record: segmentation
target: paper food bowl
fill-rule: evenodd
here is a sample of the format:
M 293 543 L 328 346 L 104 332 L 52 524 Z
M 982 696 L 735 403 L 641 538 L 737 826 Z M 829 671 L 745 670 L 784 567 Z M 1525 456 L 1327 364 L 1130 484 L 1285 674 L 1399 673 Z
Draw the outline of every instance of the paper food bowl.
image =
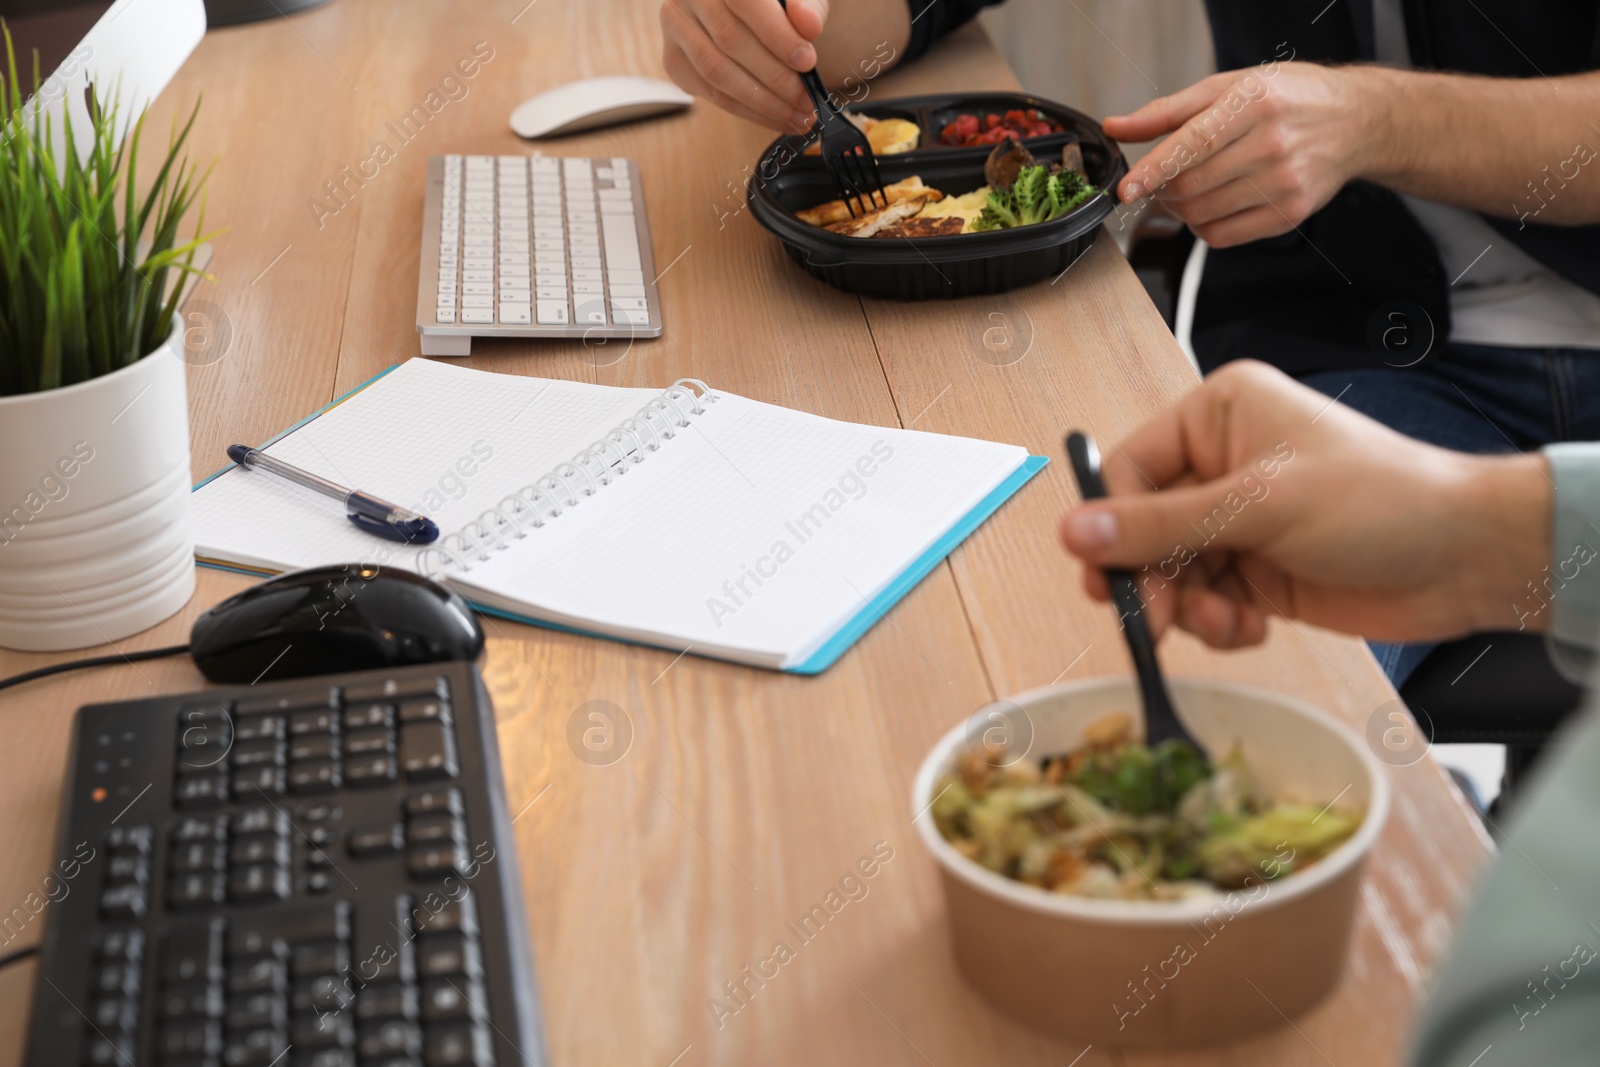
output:
M 1003 877 L 960 855 L 940 834 L 928 809 L 937 782 L 982 735 L 1000 710 L 1033 759 L 1080 746 L 1085 726 L 1114 711 L 1138 715 L 1139 697 L 1132 678 L 1108 678 L 1039 689 L 988 706 L 943 737 L 919 769 L 911 797 L 919 834 L 940 868 L 956 962 L 969 982 L 1000 1011 L 1036 1028 L 1073 1039 L 1124 1046 L 1172 1046 L 1225 1040 L 1274 1026 L 1312 1007 L 1337 987 L 1345 967 L 1364 862 L 1387 817 L 1391 791 L 1382 767 L 1355 733 L 1316 708 L 1279 694 L 1220 682 L 1175 679 L 1172 695 L 1187 726 L 1213 753 L 1226 753 L 1238 741 L 1263 792 L 1272 797 L 1365 811 L 1359 830 L 1334 852 L 1303 871 L 1216 899 L 1166 902 L 1100 900 L 1057 894 Z

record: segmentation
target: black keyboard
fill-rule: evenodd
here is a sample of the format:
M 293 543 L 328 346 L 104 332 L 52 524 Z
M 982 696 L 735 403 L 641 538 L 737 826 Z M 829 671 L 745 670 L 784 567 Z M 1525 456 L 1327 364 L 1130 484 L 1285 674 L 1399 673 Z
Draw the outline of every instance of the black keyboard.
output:
M 34 1067 L 482 1067 L 544 1064 L 529 944 L 490 701 L 472 665 L 455 663 L 228 689 L 85 707 L 78 712 L 42 951 L 26 1063 Z

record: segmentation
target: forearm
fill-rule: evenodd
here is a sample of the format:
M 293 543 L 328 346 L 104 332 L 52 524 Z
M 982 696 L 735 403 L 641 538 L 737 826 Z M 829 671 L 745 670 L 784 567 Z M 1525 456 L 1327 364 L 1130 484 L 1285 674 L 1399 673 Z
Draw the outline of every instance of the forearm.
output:
M 1381 66 L 1344 67 L 1369 119 L 1359 133 L 1357 174 L 1396 190 L 1506 218 L 1536 217 L 1542 223 L 1573 225 L 1600 221 L 1600 132 L 1591 120 L 1600 113 L 1600 73 L 1544 78 L 1514 79 L 1400 70 Z
M 1463 455 L 1449 492 L 1453 502 L 1449 509 L 1455 520 L 1439 528 L 1441 551 L 1458 577 L 1454 589 L 1460 600 L 1460 618 L 1472 621 L 1471 629 L 1488 631 L 1521 629 L 1543 632 L 1551 627 L 1552 615 L 1546 608 L 1562 582 L 1551 554 L 1554 493 L 1549 461 L 1538 452 L 1489 457 Z
M 896 64 L 905 53 L 911 32 L 910 7 L 906 0 L 841 0 L 831 8 L 823 33 L 815 42 L 818 58 L 818 70 L 828 86 L 842 89 L 847 99 L 858 100 L 859 86 L 870 82 Z

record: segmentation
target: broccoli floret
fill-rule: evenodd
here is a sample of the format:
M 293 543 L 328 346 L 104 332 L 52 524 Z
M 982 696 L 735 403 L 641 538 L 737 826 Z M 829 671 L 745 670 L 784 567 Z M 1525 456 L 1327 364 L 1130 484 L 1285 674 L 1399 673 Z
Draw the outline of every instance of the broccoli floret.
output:
M 1075 171 L 1064 171 L 1050 177 L 1047 184 L 1046 197 L 1049 207 L 1047 220 L 1061 217 L 1066 214 L 1098 192 L 1081 174 Z
M 1040 164 L 1020 169 L 1012 189 L 1022 224 L 1030 224 L 1046 220 L 1050 211 L 1047 199 L 1048 169 Z
M 979 216 L 974 222 L 974 230 L 989 230 L 1014 227 L 1022 224 L 1014 192 L 1012 188 L 991 189 L 988 194 L 985 206 Z

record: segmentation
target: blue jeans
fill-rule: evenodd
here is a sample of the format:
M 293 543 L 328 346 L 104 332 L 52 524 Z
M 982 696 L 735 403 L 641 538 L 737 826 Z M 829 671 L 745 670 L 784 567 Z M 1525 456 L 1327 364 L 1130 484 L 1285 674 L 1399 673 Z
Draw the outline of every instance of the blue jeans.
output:
M 1557 441 L 1600 440 L 1600 350 L 1502 347 L 1450 342 L 1409 368 L 1377 367 L 1312 373 L 1301 381 L 1407 435 L 1445 448 L 1474 453 L 1529 451 Z M 1399 687 L 1434 646 L 1370 642 L 1372 650 L 1395 686 Z

